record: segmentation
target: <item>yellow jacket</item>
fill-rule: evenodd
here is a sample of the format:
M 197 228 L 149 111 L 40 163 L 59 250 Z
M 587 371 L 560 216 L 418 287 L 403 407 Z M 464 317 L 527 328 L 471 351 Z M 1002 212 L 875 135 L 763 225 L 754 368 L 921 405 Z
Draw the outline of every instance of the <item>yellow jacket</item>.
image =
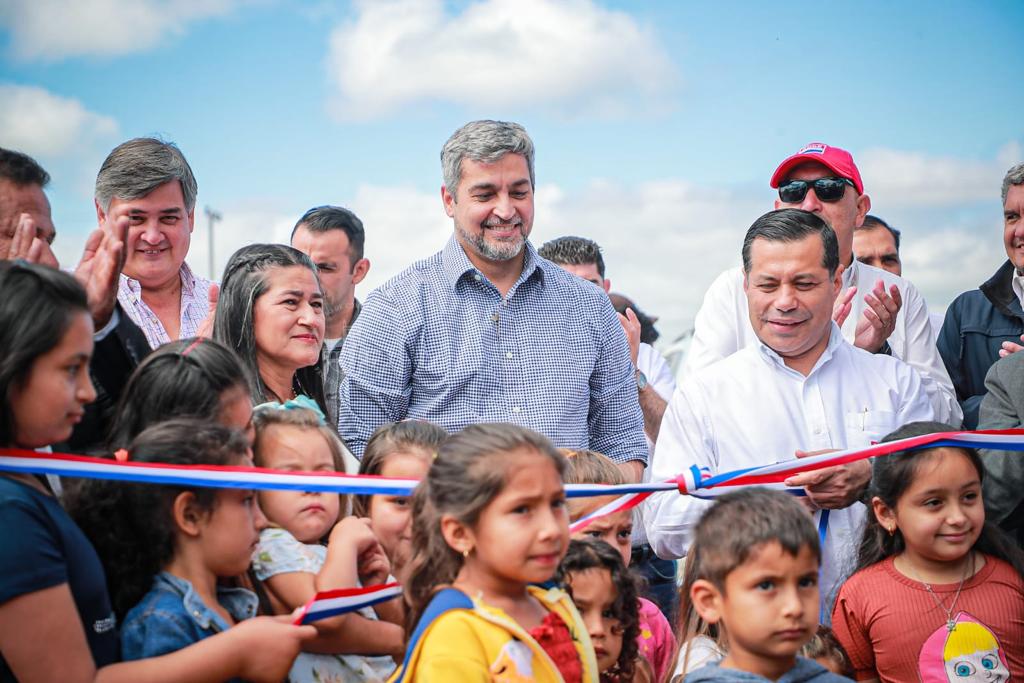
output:
M 412 638 L 415 643 L 413 651 L 391 679 L 391 683 L 451 683 L 474 682 L 515 683 L 533 681 L 540 683 L 562 683 L 563 679 L 554 663 L 538 643 L 513 619 L 503 611 L 454 591 L 444 591 L 450 595 L 457 593 L 455 607 L 449 606 L 431 622 L 423 623 L 431 616 L 429 607 Z M 529 591 L 547 610 L 556 612 L 567 624 L 582 662 L 584 683 L 598 683 L 599 675 L 594 650 L 583 622 L 569 596 L 559 588 L 546 589 L 530 586 Z

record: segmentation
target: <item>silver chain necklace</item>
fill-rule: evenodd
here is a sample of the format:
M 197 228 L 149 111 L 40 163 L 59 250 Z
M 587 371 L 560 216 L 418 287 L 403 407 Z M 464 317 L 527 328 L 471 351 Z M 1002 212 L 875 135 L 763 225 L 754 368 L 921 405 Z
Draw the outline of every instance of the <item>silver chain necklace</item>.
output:
M 951 632 L 956 629 L 956 623 L 953 617 L 953 613 L 965 581 L 969 574 L 973 575 L 974 561 L 974 555 L 972 550 L 969 562 L 965 565 L 964 572 L 959 583 L 955 596 L 948 610 L 942 601 L 933 590 L 930 584 L 922 580 L 912 565 L 908 561 L 907 566 L 914 575 L 914 578 L 921 583 L 940 609 L 941 611 L 945 612 L 947 617 L 946 624 L 947 630 Z

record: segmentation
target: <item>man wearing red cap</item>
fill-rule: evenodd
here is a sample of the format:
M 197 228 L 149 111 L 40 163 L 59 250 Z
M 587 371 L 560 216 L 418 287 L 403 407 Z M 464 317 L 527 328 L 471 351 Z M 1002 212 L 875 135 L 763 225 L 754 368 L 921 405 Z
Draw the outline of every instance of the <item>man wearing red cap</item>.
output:
M 919 373 L 938 420 L 959 425 L 963 416 L 950 379 L 936 347 L 936 340 L 924 299 L 911 283 L 891 273 L 854 261 L 852 247 L 854 229 L 862 225 L 871 205 L 858 169 L 849 151 L 821 143 L 810 143 L 782 162 L 771 177 L 770 185 L 780 193 L 774 208 L 798 208 L 817 214 L 830 224 L 838 238 L 844 292 L 837 302 L 834 317 L 848 342 L 869 352 L 890 354 L 913 366 Z M 695 332 L 681 379 L 694 371 L 709 365 L 757 341 L 748 318 L 742 270 L 735 268 L 722 273 L 710 287 L 695 320 Z

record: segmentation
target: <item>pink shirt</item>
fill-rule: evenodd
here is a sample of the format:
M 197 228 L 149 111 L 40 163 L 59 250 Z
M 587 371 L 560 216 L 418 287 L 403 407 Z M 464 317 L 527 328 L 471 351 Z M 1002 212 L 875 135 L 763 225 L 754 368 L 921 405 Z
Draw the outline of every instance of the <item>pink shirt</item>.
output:
M 143 300 L 140 282 L 121 273 L 119 282 L 118 301 L 124 311 L 143 332 L 151 348 L 155 350 L 161 345 L 172 341 L 160 320 Z M 182 287 L 181 291 L 180 328 L 179 338 L 186 338 L 195 336 L 209 309 L 209 290 L 212 282 L 193 273 L 187 264 L 183 263 L 180 272 Z
M 662 681 L 666 679 L 673 658 L 675 645 L 675 637 L 667 619 L 658 607 L 652 602 L 644 598 L 639 598 L 639 617 L 640 633 L 637 639 L 640 654 L 650 663 L 654 673 L 654 681 Z

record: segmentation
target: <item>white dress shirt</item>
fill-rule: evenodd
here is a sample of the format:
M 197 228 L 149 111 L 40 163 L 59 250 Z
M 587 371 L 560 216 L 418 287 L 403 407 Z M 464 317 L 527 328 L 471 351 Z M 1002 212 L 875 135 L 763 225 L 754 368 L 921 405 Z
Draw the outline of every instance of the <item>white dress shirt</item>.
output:
M 961 424 L 963 415 L 951 381 L 937 349 L 935 335 L 924 298 L 910 282 L 891 273 L 854 260 L 842 275 L 844 291 L 852 285 L 857 287 L 851 312 L 842 326 L 843 335 L 852 345 L 858 320 L 867 306 L 863 297 L 871 292 L 878 280 L 884 281 L 887 292 L 891 285 L 897 285 L 902 297 L 902 306 L 897 317 L 895 329 L 887 340 L 893 355 L 917 369 L 938 420 L 957 426 Z M 739 267 L 723 272 L 710 286 L 695 320 L 694 335 L 684 364 L 677 380 L 681 385 L 693 373 L 726 357 L 742 348 L 757 344 L 758 340 L 749 320 L 747 299 L 743 287 L 743 270 Z
M 874 355 L 848 344 L 833 322 L 829 344 L 807 377 L 788 367 L 780 356 L 759 341 L 688 378 L 677 390 L 665 414 L 655 450 L 652 479 L 658 481 L 670 479 L 694 465 L 713 474 L 795 459 L 795 452 L 866 446 L 908 422 L 934 419 L 934 411 L 923 390 L 919 373 L 908 365 L 886 355 Z M 712 501 L 669 492 L 654 495 L 645 504 L 644 518 L 650 543 L 660 557 L 677 558 L 686 555 L 696 523 Z M 865 512 L 861 502 L 850 507 L 830 512 L 821 577 L 822 599 L 826 600 L 852 569 Z
M 639 347 L 637 367 L 646 377 L 651 388 L 666 402 L 670 401 L 675 391 L 676 385 L 671 369 L 661 354 L 649 344 L 641 343 Z M 633 546 L 641 546 L 647 544 L 647 537 L 642 517 L 642 507 L 636 507 L 633 516 L 634 523 L 633 532 L 631 541 Z M 653 457 L 653 441 L 644 433 L 651 454 L 641 480 L 647 482 L 651 481 L 651 474 L 650 457 Z

